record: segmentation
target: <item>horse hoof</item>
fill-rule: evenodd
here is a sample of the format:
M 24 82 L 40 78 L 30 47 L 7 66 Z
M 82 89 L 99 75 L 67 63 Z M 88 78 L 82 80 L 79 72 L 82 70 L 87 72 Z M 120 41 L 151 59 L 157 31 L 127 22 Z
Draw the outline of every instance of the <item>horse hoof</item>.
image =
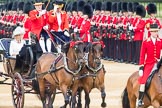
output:
M 101 106 L 102 108 L 103 106 L 103 108 L 107 106 L 107 104 L 106 103 L 102 103 Z

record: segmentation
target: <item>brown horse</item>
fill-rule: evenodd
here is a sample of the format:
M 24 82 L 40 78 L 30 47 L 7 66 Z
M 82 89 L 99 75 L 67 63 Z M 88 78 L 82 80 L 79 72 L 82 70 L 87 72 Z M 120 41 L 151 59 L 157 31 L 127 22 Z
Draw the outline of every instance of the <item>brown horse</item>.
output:
M 80 75 L 79 77 L 78 75 L 78 80 L 75 80 L 74 86 L 72 88 L 72 108 L 75 108 L 76 99 L 75 96 L 79 87 L 83 88 L 83 89 L 85 92 L 85 108 L 89 108 L 90 100 L 89 94 L 93 88 L 96 88 L 100 90 L 101 92 L 102 102 L 101 106 L 104 107 L 106 107 L 105 98 L 106 97 L 104 81 L 105 71 L 103 65 L 101 64 L 102 48 L 102 44 L 99 42 L 93 42 L 89 50 L 88 61 L 86 64 L 86 66 L 81 70 Z M 78 107 L 81 107 L 81 91 L 78 91 L 79 93 Z
M 64 51 L 65 53 L 59 55 L 61 56 L 55 55 L 50 53 L 44 54 L 40 57 L 36 65 L 36 70 L 37 78 L 39 85 L 40 96 L 43 104 L 43 108 L 53 108 L 52 104 L 54 99 L 53 98 L 52 102 L 50 98 L 50 102 L 48 106 L 46 104 L 46 99 L 47 101 L 50 97 L 50 95 L 53 95 L 54 98 L 56 93 L 56 89 L 57 89 L 61 90 L 64 96 L 65 101 L 65 105 L 62 107 L 65 108 L 69 102 L 68 90 L 71 86 L 73 83 L 73 81 L 74 75 L 78 73 L 81 69 L 84 62 L 83 55 L 84 57 L 84 45 L 82 41 L 73 41 L 65 45 L 64 46 Z M 46 94 L 45 83 L 47 82 L 51 84 L 50 89 L 50 94 L 48 97 Z
M 146 108 L 151 105 L 155 108 L 160 108 L 160 107 L 162 104 L 162 67 L 160 67 L 160 68 L 154 75 L 152 79 L 151 83 L 149 87 L 145 92 L 145 95 L 143 100 L 144 104 L 143 108 Z M 138 79 L 139 77 L 138 72 L 136 72 L 132 74 L 129 78 L 127 82 L 126 88 L 125 89 L 123 93 L 122 100 L 122 107 L 125 108 L 136 108 L 136 98 L 137 100 L 139 93 L 138 95 L 139 86 Z

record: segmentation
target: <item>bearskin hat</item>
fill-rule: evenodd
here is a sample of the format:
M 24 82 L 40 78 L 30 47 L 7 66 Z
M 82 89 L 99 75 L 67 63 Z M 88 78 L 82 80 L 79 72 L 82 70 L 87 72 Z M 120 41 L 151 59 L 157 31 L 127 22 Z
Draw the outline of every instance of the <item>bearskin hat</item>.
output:
M 158 13 L 157 12 L 157 8 L 155 4 L 153 3 L 149 3 L 147 6 L 146 11 L 147 9 L 147 12 L 149 15 L 153 13 L 154 14 Z
M 13 2 L 11 2 L 7 5 L 7 9 L 8 11 L 12 10 L 12 8 Z
M 65 8 L 66 12 L 72 11 L 71 10 L 71 8 L 72 2 L 68 2 Z
M 117 3 L 118 2 L 114 2 L 113 4 L 112 2 L 112 8 L 111 6 L 112 12 L 117 12 L 117 6 L 118 8 Z
M 121 8 L 122 8 L 122 12 L 127 12 L 128 10 L 127 5 L 129 4 L 127 2 L 123 2 Z
M 72 4 L 71 10 L 73 11 L 77 11 L 77 2 L 75 0 Z
M 122 2 L 118 2 L 117 5 L 117 12 L 123 11 L 122 10 Z
M 146 11 L 143 5 L 138 5 L 136 8 L 136 15 L 138 15 L 142 17 L 145 17 L 146 13 Z
M 112 2 L 108 2 L 110 1 L 106 2 L 105 10 L 107 11 L 111 11 Z
M 12 6 L 12 10 L 15 11 L 17 11 L 18 5 L 18 1 L 15 1 Z
M 95 3 L 95 10 L 97 10 L 101 11 L 102 3 L 103 2 L 98 1 L 96 2 Z
M 25 3 L 23 10 L 24 13 L 29 14 L 30 11 L 34 10 L 34 7 L 32 3 L 30 2 L 26 2 L 28 3 Z
M 88 15 L 89 18 L 92 18 L 93 14 L 93 9 L 91 5 L 89 4 L 85 4 L 87 5 L 84 5 L 83 9 L 83 13 L 84 15 Z
M 129 12 L 133 12 L 133 3 L 131 2 L 129 2 L 127 6 L 127 8 Z
M 140 4 L 138 2 L 134 2 L 133 5 L 133 9 L 135 13 L 136 11 L 136 7 Z
M 22 10 L 23 12 L 24 2 L 19 2 L 18 6 L 19 10 Z
M 82 11 L 84 6 L 86 2 L 83 0 L 79 0 L 77 3 L 77 9 L 78 11 Z

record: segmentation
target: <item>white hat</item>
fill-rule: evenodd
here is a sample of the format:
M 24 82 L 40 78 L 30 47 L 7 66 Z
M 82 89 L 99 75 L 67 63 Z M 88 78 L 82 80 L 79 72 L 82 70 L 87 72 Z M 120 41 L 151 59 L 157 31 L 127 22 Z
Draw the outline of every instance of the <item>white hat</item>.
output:
M 24 28 L 23 28 L 19 26 L 17 27 L 16 28 L 13 32 L 12 38 L 14 38 L 14 36 L 22 34 L 22 35 L 26 33 L 25 32 Z

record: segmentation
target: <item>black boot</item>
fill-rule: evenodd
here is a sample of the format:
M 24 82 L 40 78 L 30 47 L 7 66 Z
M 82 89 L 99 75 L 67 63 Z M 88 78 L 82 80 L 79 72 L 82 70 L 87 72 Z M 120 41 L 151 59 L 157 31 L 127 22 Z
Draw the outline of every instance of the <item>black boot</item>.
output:
M 144 105 L 143 100 L 144 96 L 144 92 L 139 91 L 138 103 L 138 107 L 140 107 Z

